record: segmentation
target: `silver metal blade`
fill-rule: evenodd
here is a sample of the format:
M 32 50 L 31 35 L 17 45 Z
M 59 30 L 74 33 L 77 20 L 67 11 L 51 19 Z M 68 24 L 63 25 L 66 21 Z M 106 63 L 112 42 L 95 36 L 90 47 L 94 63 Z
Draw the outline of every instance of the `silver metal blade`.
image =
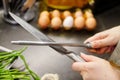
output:
M 9 13 L 14 20 L 19 24 L 26 30 L 38 39 L 46 42 L 55 42 L 37 29 L 28 23 L 24 20 L 17 16 L 11 12 L 9 12 Z M 71 53 L 75 53 L 73 51 L 69 51 L 63 47 L 61 46 L 49 46 L 62 54 L 68 54 L 69 55 Z M 80 61 L 82 59 L 81 57 Z M 83 59 L 82 63 L 84 61 Z M 77 58 L 77 57 L 76 56 L 76 58 Z M 75 60 L 75 59 L 74 58 L 74 60 Z
M 44 41 L 48 42 L 46 41 L 50 42 L 53 42 L 53 40 L 49 38 L 41 32 L 31 25 L 29 24 L 24 20 L 20 18 L 11 12 L 9 12 L 9 13 L 14 20 L 20 25 L 22 26 L 20 27 L 22 27 L 34 36 L 38 39 Z

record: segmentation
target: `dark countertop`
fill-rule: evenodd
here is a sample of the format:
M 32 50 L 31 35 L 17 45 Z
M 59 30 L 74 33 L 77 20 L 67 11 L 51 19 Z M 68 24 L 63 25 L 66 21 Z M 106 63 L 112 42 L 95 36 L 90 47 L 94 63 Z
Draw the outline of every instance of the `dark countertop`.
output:
M 81 75 L 80 77 L 79 73 L 75 72 L 71 69 L 71 64 L 72 66 L 73 61 L 69 59 L 69 58 L 65 56 L 60 54 L 51 48 L 47 46 L 29 46 L 25 52 L 23 53 L 31 69 L 36 72 L 39 76 L 43 76 L 46 73 L 56 73 L 59 75 L 60 79 L 61 80 L 82 80 Z M 114 8 L 103 13 L 96 15 L 96 17 L 98 24 L 97 29 L 91 32 L 89 32 L 84 30 L 82 31 L 55 31 L 43 31 L 43 33 L 44 33 L 54 40 L 58 42 L 64 41 L 65 42 L 74 42 L 83 43 L 84 40 L 93 35 L 96 33 L 120 24 L 120 6 L 118 6 Z M 18 25 L 12 25 L 7 23 L 3 21 L 2 17 L 3 13 L 4 12 L 0 11 L 0 45 L 8 48 L 13 50 L 22 48 L 23 46 L 18 45 L 14 45 L 10 43 L 10 41 L 15 40 L 38 40 L 30 34 L 21 27 Z M 79 54 L 81 52 L 83 52 L 87 54 L 93 54 L 88 52 L 87 53 L 86 49 L 77 47 L 66 47 L 66 48 L 74 51 Z M 106 54 L 102 55 L 95 55 L 106 59 L 108 59 L 110 55 Z M 35 26 L 37 26 L 37 15 L 36 18 L 31 22 L 29 23 Z M 20 63 L 19 59 L 15 65 L 15 66 L 19 66 L 21 65 L 21 61 Z M 38 13 L 35 10 L 36 14 Z

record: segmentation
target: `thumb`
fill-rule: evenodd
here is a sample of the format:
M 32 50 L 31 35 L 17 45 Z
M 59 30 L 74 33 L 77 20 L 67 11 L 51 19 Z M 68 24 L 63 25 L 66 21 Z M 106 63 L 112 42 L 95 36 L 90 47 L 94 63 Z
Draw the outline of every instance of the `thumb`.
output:
M 97 61 L 95 60 L 100 60 L 101 58 L 91 55 L 87 55 L 81 52 L 80 55 L 86 62 Z

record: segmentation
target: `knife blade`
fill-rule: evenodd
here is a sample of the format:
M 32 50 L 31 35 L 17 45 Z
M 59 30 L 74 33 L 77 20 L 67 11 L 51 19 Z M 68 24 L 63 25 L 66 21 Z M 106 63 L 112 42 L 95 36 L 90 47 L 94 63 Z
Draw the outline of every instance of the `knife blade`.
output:
M 12 44 L 21 45 L 27 45 L 40 46 L 49 46 L 47 45 L 52 46 L 63 46 L 76 47 L 80 47 L 91 48 L 91 47 L 90 43 L 84 44 L 77 43 L 73 43 L 59 42 L 50 42 L 36 41 L 25 41 L 20 40 L 16 41 L 11 41 Z
M 9 12 L 10 16 L 20 25 L 22 26 L 20 27 L 22 27 L 30 33 L 39 40 L 41 40 L 47 42 L 55 42 L 53 40 L 44 34 L 33 26 L 28 23 L 24 20 L 17 16 L 11 12 Z M 71 59 L 75 61 L 81 62 L 85 62 L 85 60 L 83 59 L 78 55 L 74 52 L 72 51 L 70 51 L 61 46 L 49 46 L 60 53 L 65 55 L 69 57 Z

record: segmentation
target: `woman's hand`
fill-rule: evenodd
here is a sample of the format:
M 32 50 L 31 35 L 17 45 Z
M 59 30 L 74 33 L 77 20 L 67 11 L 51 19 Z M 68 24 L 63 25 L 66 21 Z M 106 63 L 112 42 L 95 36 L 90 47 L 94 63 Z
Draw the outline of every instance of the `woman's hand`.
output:
M 115 68 L 107 61 L 103 59 L 90 55 L 81 54 L 81 57 L 87 62 L 74 62 L 72 66 L 73 70 L 80 72 L 81 76 L 82 74 L 83 80 L 120 80 L 120 73 L 117 72 L 116 68 Z
M 115 45 L 117 44 L 120 39 L 120 26 L 119 26 L 112 28 L 108 30 L 103 31 L 103 32 L 98 33 L 91 37 L 86 40 L 85 41 L 84 43 L 90 42 L 92 46 L 94 49 L 91 50 L 90 48 L 91 53 L 92 52 L 99 53 L 101 54 L 104 53 L 108 53 L 114 50 Z

